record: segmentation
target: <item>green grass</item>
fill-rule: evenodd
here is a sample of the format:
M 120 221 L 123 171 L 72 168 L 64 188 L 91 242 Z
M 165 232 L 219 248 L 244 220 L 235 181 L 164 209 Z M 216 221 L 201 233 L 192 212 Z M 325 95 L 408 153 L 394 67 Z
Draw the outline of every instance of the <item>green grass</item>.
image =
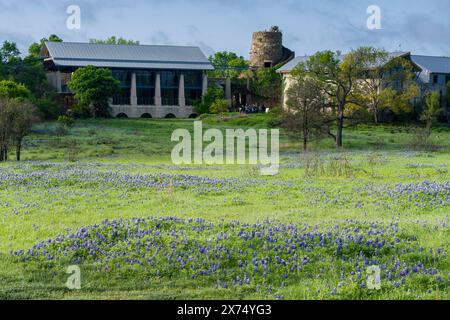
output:
M 174 166 L 169 159 L 173 144 L 170 140 L 173 130 L 179 128 L 193 129 L 193 120 L 152 120 L 111 119 L 78 121 L 68 135 L 57 137 L 55 123 L 43 123 L 36 126 L 32 134 L 24 141 L 23 163 L 11 161 L 0 165 L 0 299 L 132 299 L 192 299 L 233 298 L 270 299 L 280 296 L 286 299 L 450 299 L 448 252 L 450 248 L 449 209 L 450 196 L 444 187 L 435 193 L 399 192 L 397 185 L 421 185 L 427 180 L 443 187 L 450 178 L 450 129 L 445 127 L 436 128 L 432 135 L 433 152 L 412 147 L 412 128 L 395 126 L 362 126 L 346 129 L 344 135 L 345 150 L 336 151 L 330 138 L 313 142 L 311 153 L 299 153 L 299 144 L 283 133 L 281 139 L 282 162 L 279 176 L 261 177 L 257 168 L 252 166 Z M 346 283 L 339 287 L 335 296 L 329 292 L 340 283 L 334 252 L 324 252 L 326 263 L 315 261 L 310 272 L 296 274 L 286 287 L 280 287 L 278 278 L 274 275 L 274 293 L 255 289 L 254 284 L 217 289 L 213 278 L 193 279 L 183 272 L 160 277 L 154 276 L 153 271 L 101 272 L 88 263 L 82 267 L 82 291 L 71 291 L 65 288 L 67 260 L 50 267 L 42 260 L 22 262 L 9 252 L 30 248 L 35 244 L 84 226 L 99 224 L 104 220 L 175 216 L 186 219 L 200 217 L 226 229 L 234 221 L 252 224 L 268 219 L 275 224 L 299 223 L 322 228 L 335 225 L 347 226 L 349 220 L 370 221 L 386 224 L 398 220 L 402 237 L 417 237 L 417 245 L 425 248 L 424 253 L 402 253 L 407 261 L 420 261 L 429 267 L 438 269 L 443 280 L 439 285 L 433 276 L 423 275 L 411 276 L 405 285 L 396 290 L 384 277 L 382 291 L 372 291 L 359 287 L 359 282 L 348 275 Z M 230 114 L 223 119 L 204 117 L 204 128 L 265 128 L 271 119 L 266 115 L 244 117 Z M 181 175 L 232 180 L 227 186 L 184 185 L 178 187 L 172 183 Z M 169 175 L 159 179 L 166 183 L 154 188 L 133 181 L 139 177 L 147 179 L 161 174 Z M 206 241 L 201 235 L 191 234 L 189 240 Z M 387 264 L 393 262 L 386 253 L 379 258 Z M 445 254 L 435 256 L 439 247 Z

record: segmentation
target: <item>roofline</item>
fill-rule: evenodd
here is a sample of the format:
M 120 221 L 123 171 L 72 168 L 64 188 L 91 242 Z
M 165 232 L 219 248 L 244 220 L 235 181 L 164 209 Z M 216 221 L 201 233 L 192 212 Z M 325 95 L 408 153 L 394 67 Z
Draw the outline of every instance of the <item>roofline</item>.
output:
M 104 59 L 82 58 L 65 58 L 53 57 L 46 60 L 53 60 L 55 63 L 55 60 L 70 61 L 91 62 L 113 62 L 134 63 L 151 63 L 172 64 L 207 64 L 212 66 L 212 64 L 208 61 L 203 62 L 199 61 L 171 61 L 149 60 L 133 60 L 111 59 Z
M 397 52 L 400 55 L 392 57 L 390 60 L 392 60 L 396 58 L 400 58 L 411 57 L 413 56 L 410 51 L 405 51 L 407 52 Z M 278 69 L 277 72 L 281 74 L 288 74 L 292 72 L 292 71 L 296 66 L 289 70 L 283 70 L 279 71 L 287 64 L 285 64 Z M 417 67 L 422 72 L 425 68 L 422 66 L 416 63 L 410 59 L 410 61 L 414 67 Z M 293 59 L 291 61 L 297 58 L 308 58 L 311 56 L 305 55 L 304 56 L 300 56 L 296 57 Z M 348 54 L 341 54 L 342 57 L 346 56 Z M 389 54 L 394 54 L 395 52 L 389 52 Z M 374 67 L 370 69 L 376 69 L 376 67 Z M 299 63 L 297 65 L 301 63 L 299 61 Z
M 84 44 L 93 45 L 114 46 L 120 46 L 141 47 L 161 47 L 190 48 L 197 48 L 201 50 L 199 46 L 195 46 L 177 45 L 168 45 L 154 44 L 156 45 L 148 44 L 115 44 L 101 43 L 81 42 L 75 42 L 65 41 L 61 43 L 68 44 Z M 44 44 L 46 45 L 49 43 L 60 43 L 62 42 L 45 41 Z
M 425 55 L 415 54 L 411 54 L 411 56 L 424 57 L 440 58 L 450 58 L 450 56 L 439 56 Z

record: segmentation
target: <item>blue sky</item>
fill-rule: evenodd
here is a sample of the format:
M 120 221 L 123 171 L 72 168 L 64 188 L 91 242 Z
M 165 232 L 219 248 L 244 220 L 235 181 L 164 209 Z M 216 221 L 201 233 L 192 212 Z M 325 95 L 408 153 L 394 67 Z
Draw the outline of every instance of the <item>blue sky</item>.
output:
M 377 0 L 238 0 L 146 0 L 128 1 L 112 0 L 106 1 L 66 0 L 0 0 L 0 41 L 9 40 L 17 42 L 21 51 L 25 52 L 30 43 L 55 32 L 66 41 L 87 41 L 91 38 L 106 38 L 112 35 L 138 40 L 143 44 L 197 45 L 207 54 L 222 50 L 233 51 L 246 57 L 249 55 L 252 31 L 268 29 L 273 25 L 278 25 L 284 33 L 284 44 L 299 55 L 310 54 L 326 49 L 346 51 L 362 45 L 371 45 L 394 51 L 400 48 L 404 51 L 411 51 L 415 54 L 450 55 L 450 0 L 397 0 L 393 1 Z M 81 8 L 81 30 L 74 31 L 66 29 L 66 8 L 73 3 Z M 382 30 L 369 30 L 366 26 L 368 15 L 366 11 L 369 5 L 377 5 L 381 8 Z

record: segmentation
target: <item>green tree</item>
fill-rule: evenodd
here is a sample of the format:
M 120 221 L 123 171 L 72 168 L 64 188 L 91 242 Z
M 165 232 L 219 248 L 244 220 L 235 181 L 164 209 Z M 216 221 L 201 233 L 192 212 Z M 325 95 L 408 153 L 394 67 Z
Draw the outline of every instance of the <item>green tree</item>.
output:
M 209 77 L 228 78 L 235 79 L 239 78 L 243 71 L 248 69 L 250 63 L 241 56 L 236 55 L 238 54 L 232 52 L 222 51 L 223 52 L 218 52 L 208 58 L 215 70 L 209 72 Z
M 105 40 L 95 39 L 90 39 L 89 41 L 90 43 L 101 44 L 109 44 L 128 45 L 139 45 L 140 43 L 139 41 L 129 40 L 126 39 L 122 37 L 117 38 L 116 36 L 112 36 Z
M 23 84 L 30 90 L 34 97 L 39 98 L 43 97 L 52 91 L 52 89 L 47 80 L 47 76 L 42 63 L 39 59 L 33 56 L 29 56 L 17 61 L 12 68 L 14 71 L 13 75 L 9 76 L 15 81 Z
M 1 81 L 0 82 L 0 97 L 8 99 L 12 99 L 17 98 L 27 99 L 31 98 L 31 92 L 22 84 L 17 83 L 13 81 L 7 80 L 3 80 Z
M 360 53 L 361 49 L 357 49 L 342 57 L 339 52 L 325 51 L 319 52 L 309 58 L 306 63 L 300 65 L 300 72 L 305 76 L 311 77 L 315 79 L 330 100 L 336 115 L 336 135 L 330 133 L 336 141 L 336 147 L 343 147 L 343 132 L 346 116 L 347 107 L 355 102 L 352 101 L 352 94 L 358 82 L 364 74 L 367 64 L 367 57 Z
M 73 74 L 71 81 L 68 84 L 70 89 L 73 93 L 79 104 L 79 108 L 84 112 L 88 112 L 92 117 L 108 117 L 110 112 L 109 100 L 112 96 L 120 91 L 120 82 L 113 77 L 111 70 L 102 68 L 97 68 L 93 66 L 88 66 L 86 67 L 77 69 Z
M 431 136 L 433 123 L 437 120 L 438 116 L 442 113 L 443 109 L 440 102 L 440 94 L 437 92 L 432 92 L 426 96 L 425 101 L 424 108 L 420 117 L 421 121 L 425 122 L 426 127 L 426 131 L 427 137 Z
M 255 99 L 260 103 L 268 103 L 270 107 L 277 105 L 280 101 L 280 94 L 282 91 L 282 79 L 281 75 L 277 72 L 275 68 L 262 68 L 250 72 L 250 76 L 251 80 L 250 88 L 254 99 Z
M 352 101 L 356 104 L 366 109 L 372 114 L 375 123 L 379 123 L 379 115 L 382 110 L 389 109 L 396 114 L 412 111 L 411 100 L 419 96 L 420 89 L 414 80 L 415 74 L 413 64 L 403 57 L 398 57 L 392 58 L 386 51 L 370 47 L 361 47 L 353 53 L 359 56 L 358 59 L 363 62 L 362 68 L 362 72 L 352 93 Z
M 19 59 L 20 53 L 15 42 L 4 41 L 1 48 L 0 49 L 0 61 L 3 63 L 7 63 L 11 62 L 16 59 Z
M 213 104 L 224 99 L 224 92 L 222 88 L 217 86 L 213 86 L 213 87 L 208 88 L 208 90 L 201 100 L 198 101 L 194 103 L 194 107 L 197 113 L 200 114 L 207 114 L 212 112 L 211 108 Z
M 63 42 L 63 40 L 56 35 L 54 33 L 47 38 L 43 38 L 38 42 L 32 43 L 29 48 L 28 51 L 29 55 L 33 57 L 39 57 L 41 51 L 44 46 L 45 42 Z
M 0 162 L 7 161 L 8 159 L 8 150 L 10 139 L 11 132 L 12 116 L 11 111 L 8 105 L 9 98 L 4 97 L 0 96 Z
M 23 87 L 17 88 L 17 84 L 3 84 L 3 91 L 23 90 L 20 95 L 25 96 L 37 106 L 43 118 L 48 119 L 53 119 L 61 114 L 62 109 L 58 101 L 56 92 L 47 81 L 47 77 L 42 62 L 38 57 L 41 48 L 41 44 L 34 45 L 35 55 L 31 49 L 30 55 L 22 59 L 16 45 L 11 42 L 5 42 L 0 50 L 1 54 L 0 65 L 0 80 L 7 80 L 19 83 L 26 87 L 31 92 L 24 93 Z M 61 41 L 57 36 L 53 35 L 48 38 L 52 41 Z M 18 94 L 9 93 L 6 95 L 11 97 Z M 48 39 L 42 39 L 42 46 L 44 41 Z

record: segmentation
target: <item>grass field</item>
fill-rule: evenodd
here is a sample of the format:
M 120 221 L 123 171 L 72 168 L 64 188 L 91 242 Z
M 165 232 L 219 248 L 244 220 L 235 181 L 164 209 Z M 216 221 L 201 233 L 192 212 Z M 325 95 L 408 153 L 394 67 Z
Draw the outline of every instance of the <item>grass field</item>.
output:
M 40 123 L 26 140 L 21 164 L 13 161 L 0 164 L 0 299 L 364 299 L 450 299 L 450 128 L 440 127 L 433 132 L 433 147 L 429 151 L 413 147 L 413 128 L 392 126 L 360 126 L 345 130 L 345 151 L 336 151 L 330 139 L 314 142 L 310 153 L 299 153 L 299 144 L 285 135 L 281 136 L 281 166 L 279 176 L 263 177 L 256 166 L 174 166 L 170 159 L 172 130 L 179 128 L 193 129 L 193 120 L 111 120 L 80 120 L 67 136 L 56 136 L 56 123 Z M 269 123 L 266 114 L 249 117 L 234 117 L 220 121 L 213 117 L 204 119 L 204 128 L 252 127 L 263 128 Z M 82 290 L 66 289 L 67 267 L 75 264 L 81 267 Z M 370 265 L 381 268 L 381 290 L 368 289 L 367 269 Z

